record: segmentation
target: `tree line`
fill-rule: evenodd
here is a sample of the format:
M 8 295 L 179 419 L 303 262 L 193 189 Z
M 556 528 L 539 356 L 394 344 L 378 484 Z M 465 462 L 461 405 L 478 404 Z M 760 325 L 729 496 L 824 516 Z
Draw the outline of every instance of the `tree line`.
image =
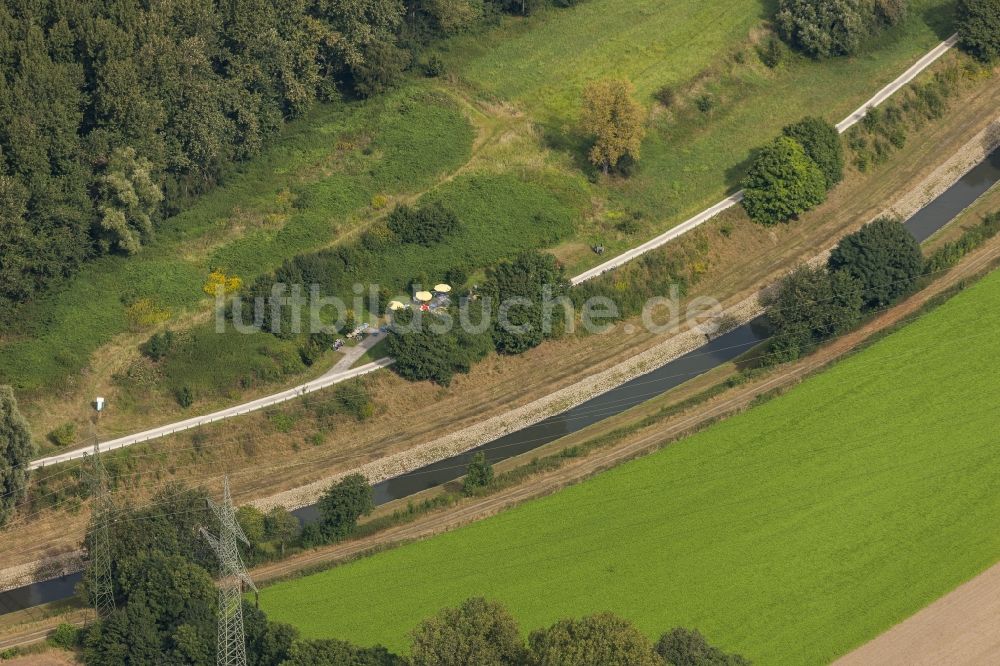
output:
M 249 0 L 221 3 L 210 0 L 151 0 L 145 3 L 124 3 L 111 0 L 12 0 L 0 7 L 0 322 L 11 317 L 13 309 L 72 274 L 86 261 L 107 253 L 134 254 L 150 241 L 160 220 L 174 214 L 221 181 L 233 164 L 256 156 L 285 121 L 301 115 L 317 102 L 375 95 L 397 84 L 407 69 L 420 65 L 420 53 L 431 40 L 491 23 L 502 12 L 526 13 L 539 3 L 504 0 Z

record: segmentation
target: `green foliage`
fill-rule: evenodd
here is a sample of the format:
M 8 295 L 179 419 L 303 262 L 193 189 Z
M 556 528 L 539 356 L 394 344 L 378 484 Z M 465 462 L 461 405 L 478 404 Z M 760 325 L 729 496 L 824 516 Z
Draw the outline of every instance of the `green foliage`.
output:
M 27 466 L 34 454 L 35 450 L 28 424 L 19 411 L 12 387 L 0 385 L 0 526 L 4 525 L 13 513 L 14 509 L 26 496 L 28 476 Z
M 64 623 L 60 623 L 48 638 L 48 642 L 57 647 L 66 650 L 73 650 L 80 646 L 83 634 L 81 630 L 72 624 Z
M 76 441 L 76 425 L 70 421 L 57 427 L 48 433 L 47 438 L 51 443 L 57 446 L 62 447 L 68 446 Z
M 192 389 L 187 385 L 183 385 L 175 389 L 174 396 L 179 406 L 186 409 L 193 405 L 195 398 Z
M 492 465 L 488 460 L 484 452 L 478 452 L 473 457 L 468 466 L 463 484 L 463 492 L 468 495 L 474 494 L 478 490 L 487 487 L 493 481 L 494 475 L 494 470 Z
M 145 343 L 140 346 L 141 353 L 153 361 L 159 361 L 165 358 L 172 350 L 174 339 L 173 331 L 167 330 L 155 334 Z
M 355 528 L 359 518 L 370 513 L 374 508 L 373 491 L 366 478 L 359 474 L 351 474 L 331 486 L 323 495 L 318 504 L 321 520 L 321 528 L 324 535 L 331 540 L 339 540 L 349 535 Z
M 671 666 L 750 666 L 750 662 L 738 654 L 727 654 L 720 649 L 709 644 L 703 635 L 697 630 L 689 630 L 681 627 L 677 627 L 662 635 L 656 644 L 655 650 L 666 663 Z
M 858 231 L 843 238 L 831 254 L 828 263 L 830 271 L 843 271 L 857 279 L 862 287 L 862 294 L 865 306 L 871 308 L 883 307 L 892 303 L 911 290 L 924 265 L 924 261 L 919 244 L 899 221 L 888 218 L 879 218 Z
M 884 29 L 900 23 L 906 17 L 906 0 L 780 0 L 778 13 L 775 18 L 780 33 L 785 40 L 812 57 L 821 58 L 857 54 L 867 40 Z
M 455 213 L 445 207 L 439 202 L 434 202 L 416 209 L 404 205 L 398 206 L 389 216 L 387 222 L 388 227 L 403 243 L 413 243 L 428 247 L 440 242 L 457 231 L 460 225 L 459 220 Z
M 962 48 L 984 62 L 994 61 L 1000 58 L 1000 0 L 959 0 L 956 12 L 956 23 L 961 42 Z
M 836 127 L 822 118 L 811 116 L 783 128 L 783 134 L 795 140 L 802 146 L 806 153 L 819 167 L 826 180 L 828 190 L 842 180 L 844 165 L 843 145 Z
M 785 51 L 780 40 L 772 35 L 767 38 L 762 46 L 758 47 L 758 54 L 763 64 L 770 69 L 774 69 L 781 63 L 785 56 Z
M 286 664 L 291 655 L 292 647 L 298 636 L 298 631 L 289 624 L 269 622 L 265 614 L 255 606 L 244 599 L 243 606 L 244 631 L 246 644 L 247 666 L 278 666 Z
M 354 91 L 363 97 L 369 97 L 382 94 L 395 87 L 401 82 L 404 72 L 410 63 L 410 54 L 389 40 L 377 40 L 366 48 L 362 59 L 351 67 Z
M 162 193 L 152 174 L 152 165 L 148 159 L 140 158 L 132 147 L 114 151 L 102 173 L 97 178 L 95 187 L 97 211 L 99 215 L 98 225 L 100 229 L 99 242 L 105 252 L 116 249 L 132 255 L 138 252 L 142 244 L 149 239 L 153 232 L 153 218 L 163 197 Z
M 776 361 L 788 361 L 811 349 L 815 344 L 851 329 L 860 321 L 863 302 L 862 291 L 863 287 L 859 280 L 846 273 L 838 272 L 831 273 L 823 268 L 812 268 L 803 266 L 787 276 L 779 283 L 778 292 L 768 306 L 767 317 L 772 333 L 770 348 L 771 358 Z
M 561 620 L 547 629 L 533 631 L 529 638 L 530 663 L 539 666 L 589 666 L 597 664 L 628 664 L 632 666 L 662 666 L 662 662 L 655 652 L 648 639 L 630 622 L 611 613 L 600 613 L 577 620 L 571 619 Z
M 278 506 L 271 509 L 264 517 L 264 535 L 267 540 L 278 543 L 281 555 L 284 555 L 285 547 L 297 537 L 301 529 L 298 519 L 282 506 Z
M 745 194 L 743 204 L 748 214 L 754 221 L 766 225 L 772 225 L 789 220 L 823 202 L 826 196 L 826 180 L 820 168 L 806 153 L 802 145 L 793 139 L 783 136 L 761 150 L 755 159 L 742 183 Z
M 924 270 L 925 274 L 934 274 L 957 264 L 960 259 L 973 250 L 981 246 L 984 242 L 1000 233 L 1000 211 L 985 217 L 981 224 L 965 229 L 962 234 L 957 240 L 947 242 L 933 253 L 926 261 Z
M 411 633 L 411 659 L 413 666 L 465 666 L 471 664 L 482 666 L 520 666 L 525 663 L 525 649 L 517 623 L 503 605 L 481 598 L 470 598 L 455 608 L 446 608 L 420 623 Z
M 329 666 L 335 664 L 339 666 L 406 666 L 406 660 L 389 652 L 381 646 L 360 648 L 343 641 L 329 639 L 297 641 L 292 647 L 287 661 L 282 662 L 282 666 Z

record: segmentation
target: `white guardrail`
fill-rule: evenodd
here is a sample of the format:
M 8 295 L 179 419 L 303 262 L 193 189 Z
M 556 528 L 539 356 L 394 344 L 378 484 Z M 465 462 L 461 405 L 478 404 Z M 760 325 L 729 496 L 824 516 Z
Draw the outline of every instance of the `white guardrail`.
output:
M 103 452 L 122 448 L 218 421 L 257 411 L 389 366 L 394 362 L 390 357 L 339 373 L 325 376 L 270 396 L 265 397 L 203 416 L 193 418 L 100 443 L 99 448 Z M 572 278 L 570 284 L 577 285 L 612 270 L 685 234 L 739 203 L 744 196 L 741 190 L 654 238 Z M 926 54 L 898 78 L 885 87 L 835 127 L 841 134 L 864 118 L 870 108 L 878 106 L 907 84 L 957 44 L 958 36 L 954 35 Z M 29 466 L 30 470 L 85 457 L 91 452 L 91 448 L 82 448 L 35 460 Z

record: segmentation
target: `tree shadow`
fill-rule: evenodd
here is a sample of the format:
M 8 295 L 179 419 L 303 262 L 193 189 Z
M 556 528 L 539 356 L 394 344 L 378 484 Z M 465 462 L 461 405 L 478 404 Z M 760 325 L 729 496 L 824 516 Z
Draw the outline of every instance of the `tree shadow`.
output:
M 752 149 L 747 157 L 743 160 L 725 170 L 725 182 L 729 192 L 735 192 L 740 188 L 741 182 L 752 164 L 756 160 L 763 147 L 758 147 Z
M 574 166 L 584 174 L 588 179 L 593 180 L 599 176 L 599 169 L 592 164 L 588 157 L 588 152 L 591 146 L 590 138 L 576 131 L 566 131 L 562 128 L 551 125 L 543 125 L 542 130 L 542 142 L 548 149 L 569 155 Z

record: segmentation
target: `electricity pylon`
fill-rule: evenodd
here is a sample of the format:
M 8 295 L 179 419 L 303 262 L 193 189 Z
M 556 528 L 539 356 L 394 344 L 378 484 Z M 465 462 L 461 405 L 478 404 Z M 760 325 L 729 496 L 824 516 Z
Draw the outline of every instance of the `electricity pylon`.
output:
M 113 510 L 112 501 L 107 491 L 106 471 L 101 460 L 98 440 L 95 433 L 92 460 L 92 520 L 94 527 L 91 537 L 91 582 L 95 610 L 99 619 L 106 619 L 115 611 L 115 605 L 112 580 L 110 542 L 110 521 Z
M 248 574 L 239 554 L 237 540 L 250 545 L 237 520 L 231 499 L 228 476 L 225 476 L 223 501 L 220 505 L 209 500 L 209 504 L 218 518 L 220 525 L 219 538 L 215 537 L 204 528 L 200 529 L 201 534 L 208 540 L 220 561 L 219 608 L 217 642 L 217 666 L 245 666 L 247 662 L 243 622 L 242 595 L 244 585 L 257 593 L 257 589 Z

